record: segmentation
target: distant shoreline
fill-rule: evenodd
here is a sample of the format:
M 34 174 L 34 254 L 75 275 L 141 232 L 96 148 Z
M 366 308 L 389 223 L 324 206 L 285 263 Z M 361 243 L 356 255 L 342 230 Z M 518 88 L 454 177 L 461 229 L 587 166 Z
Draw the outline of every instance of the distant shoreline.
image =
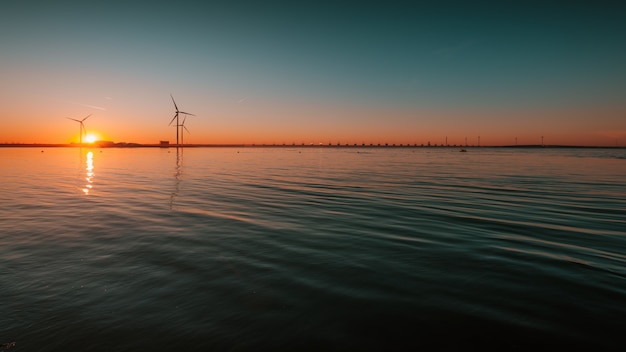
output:
M 458 148 L 462 149 L 469 148 L 514 148 L 520 149 L 561 148 L 611 149 L 626 149 L 626 146 L 588 146 L 566 145 L 504 145 L 486 146 L 464 145 L 434 145 L 412 144 L 187 144 L 181 145 L 171 144 L 167 145 L 157 144 L 121 143 L 103 145 L 93 144 L 78 144 L 74 143 L 68 144 L 9 143 L 0 144 L 0 148 L 8 148 L 12 147 L 25 148 L 165 148 L 234 148 L 335 148 L 435 148 L 439 149 L 448 148 Z

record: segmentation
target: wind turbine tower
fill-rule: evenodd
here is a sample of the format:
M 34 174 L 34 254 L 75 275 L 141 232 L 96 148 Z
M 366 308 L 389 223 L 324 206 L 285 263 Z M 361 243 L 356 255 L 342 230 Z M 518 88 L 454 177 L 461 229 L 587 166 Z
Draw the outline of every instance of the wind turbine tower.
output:
M 70 118 L 66 118 L 77 122 L 80 124 L 79 131 L 79 142 L 82 146 L 83 141 L 82 140 L 83 136 L 86 132 L 86 130 L 84 126 L 84 121 L 91 116 L 91 115 L 92 114 L 88 115 L 81 120 Z
M 176 144 L 178 147 L 179 143 L 179 129 L 182 127 L 180 126 L 184 127 L 184 121 L 182 126 L 179 122 L 179 114 L 187 115 L 192 116 L 196 116 L 193 114 L 182 111 L 179 111 L 179 110 L 175 101 L 171 93 L 170 95 L 172 99 L 172 100 L 175 107 L 175 114 L 173 118 L 170 122 L 169 124 L 170 126 L 175 119 L 176 121 Z

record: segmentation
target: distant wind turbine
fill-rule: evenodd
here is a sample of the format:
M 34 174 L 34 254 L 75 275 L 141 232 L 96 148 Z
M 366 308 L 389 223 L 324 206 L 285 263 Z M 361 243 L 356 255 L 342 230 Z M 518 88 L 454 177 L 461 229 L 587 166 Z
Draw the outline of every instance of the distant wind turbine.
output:
M 81 141 L 78 143 L 82 144 L 83 142 L 82 140 L 83 136 L 86 132 L 85 126 L 84 125 L 84 121 L 92 115 L 90 114 L 89 114 L 81 120 L 70 118 L 68 117 L 66 118 L 77 122 L 80 124 L 79 132 L 80 130 L 79 140 Z
M 181 145 L 184 145 L 184 132 L 182 129 L 183 129 L 189 133 L 191 133 L 190 132 L 185 125 L 186 119 L 186 115 L 183 119 L 183 121 L 180 125 L 176 126 L 181 128 L 181 134 L 180 137 Z
M 173 118 L 170 122 L 169 124 L 170 126 L 175 119 L 176 121 L 176 143 L 178 146 L 179 142 L 179 130 L 181 126 L 186 129 L 186 128 L 183 121 L 183 125 L 179 124 L 179 114 L 189 115 L 192 116 L 196 116 L 193 114 L 182 111 L 179 111 L 179 110 L 171 93 L 170 95 L 171 97 L 175 107 L 175 114 Z

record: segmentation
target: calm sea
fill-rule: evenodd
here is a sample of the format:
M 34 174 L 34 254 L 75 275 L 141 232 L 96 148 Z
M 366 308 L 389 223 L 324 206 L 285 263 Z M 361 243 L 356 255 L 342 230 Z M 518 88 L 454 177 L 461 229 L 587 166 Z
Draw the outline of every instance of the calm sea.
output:
M 553 149 L 469 148 L 465 154 L 450 148 L 282 148 L 91 149 L 67 148 L 0 148 L 0 343 L 16 342 L 10 351 L 85 351 L 430 350 L 534 350 L 548 347 L 617 350 L 626 344 L 626 149 Z

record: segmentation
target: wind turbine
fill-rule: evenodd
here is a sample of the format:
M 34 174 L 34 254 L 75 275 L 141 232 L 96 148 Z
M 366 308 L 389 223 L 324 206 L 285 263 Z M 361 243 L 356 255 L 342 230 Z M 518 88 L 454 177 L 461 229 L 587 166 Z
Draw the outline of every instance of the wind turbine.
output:
M 181 125 L 179 126 L 181 127 L 189 133 L 191 133 L 190 132 L 185 125 L 186 120 L 186 116 L 185 116 Z M 184 144 L 184 132 L 181 128 L 181 144 L 185 145 Z
M 84 121 L 92 115 L 90 114 L 89 114 L 81 120 L 70 118 L 68 117 L 66 118 L 77 122 L 80 124 L 80 134 L 79 136 L 80 144 L 84 143 L 82 141 L 82 140 L 84 133 L 85 135 L 86 130 L 84 126 Z
M 184 127 L 184 124 L 182 125 L 179 124 L 179 114 L 189 115 L 192 116 L 196 116 L 193 114 L 182 111 L 179 111 L 179 110 L 171 93 L 170 95 L 171 97 L 175 107 L 175 114 L 173 118 L 168 125 L 171 125 L 174 120 L 176 120 L 176 143 L 178 146 L 179 142 L 179 130 L 180 126 Z

